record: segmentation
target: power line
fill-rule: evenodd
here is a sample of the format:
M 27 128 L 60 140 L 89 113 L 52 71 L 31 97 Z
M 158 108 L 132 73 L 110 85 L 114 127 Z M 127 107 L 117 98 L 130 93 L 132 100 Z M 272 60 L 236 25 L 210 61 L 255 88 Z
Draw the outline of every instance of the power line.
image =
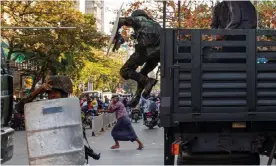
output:
M 0 27 L 0 29 L 76 29 L 76 27 Z

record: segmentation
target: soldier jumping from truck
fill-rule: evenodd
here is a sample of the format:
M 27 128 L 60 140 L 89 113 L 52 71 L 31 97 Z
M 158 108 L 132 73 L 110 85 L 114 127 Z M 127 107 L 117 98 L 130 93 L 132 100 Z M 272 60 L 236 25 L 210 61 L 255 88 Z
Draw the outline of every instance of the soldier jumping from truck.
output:
M 135 107 L 139 102 L 141 95 L 146 99 L 149 95 L 153 86 L 157 83 L 156 79 L 148 77 L 147 74 L 154 70 L 157 66 L 160 61 L 160 36 L 161 26 L 155 21 L 147 15 L 145 11 L 141 10 L 135 10 L 130 17 L 120 17 L 118 25 L 119 30 L 122 26 L 126 26 L 134 28 L 135 33 L 131 36 L 138 41 L 135 47 L 135 51 L 126 62 L 123 66 L 120 71 L 120 75 L 126 80 L 131 79 L 137 81 L 137 89 L 135 94 L 130 102 L 130 106 Z M 137 67 L 144 65 L 140 72 L 136 72 Z

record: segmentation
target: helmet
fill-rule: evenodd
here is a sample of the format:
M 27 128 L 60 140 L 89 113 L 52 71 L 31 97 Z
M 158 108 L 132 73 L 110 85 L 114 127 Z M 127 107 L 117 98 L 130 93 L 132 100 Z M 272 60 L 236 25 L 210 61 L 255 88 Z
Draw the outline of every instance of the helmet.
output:
M 52 89 L 54 89 L 62 91 L 68 94 L 72 93 L 73 91 L 73 87 L 71 79 L 67 76 L 57 75 L 53 75 L 55 76 L 50 76 L 48 80 L 50 81 L 49 83 L 52 87 Z
M 131 15 L 131 17 L 144 16 L 148 18 L 149 18 L 148 14 L 143 10 L 138 10 L 140 9 L 133 11 Z

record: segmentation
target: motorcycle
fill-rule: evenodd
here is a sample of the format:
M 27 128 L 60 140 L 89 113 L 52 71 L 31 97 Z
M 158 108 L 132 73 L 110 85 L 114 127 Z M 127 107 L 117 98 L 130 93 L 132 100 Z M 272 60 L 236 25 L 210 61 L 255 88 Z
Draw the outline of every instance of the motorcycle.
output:
M 109 106 L 109 104 L 105 103 L 103 105 L 103 110 L 107 110 Z
M 133 119 L 132 118 L 132 108 L 129 106 L 126 107 L 126 108 L 129 118 Z
M 131 113 L 131 119 L 135 121 L 136 124 L 140 118 L 140 115 L 141 113 L 139 109 L 133 109 Z
M 149 129 L 153 129 L 156 126 L 160 127 L 160 120 L 158 108 L 156 101 L 152 100 L 153 99 L 148 99 L 147 101 L 145 110 L 144 115 L 144 125 L 148 127 Z

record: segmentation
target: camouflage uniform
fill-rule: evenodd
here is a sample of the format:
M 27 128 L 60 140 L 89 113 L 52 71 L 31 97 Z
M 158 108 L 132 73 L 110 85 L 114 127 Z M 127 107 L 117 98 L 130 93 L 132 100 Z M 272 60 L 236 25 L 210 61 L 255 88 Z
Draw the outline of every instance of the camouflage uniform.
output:
M 68 96 L 69 94 L 73 92 L 73 86 L 70 78 L 66 76 L 57 75 L 55 76 L 50 76 L 50 78 L 48 80 L 52 81 L 49 84 L 51 85 L 53 90 L 57 90 L 61 92 L 63 98 L 69 97 Z M 33 101 L 37 96 L 31 94 L 26 97 L 22 99 L 21 99 L 19 103 L 15 105 L 16 110 L 20 112 L 20 113 L 24 113 L 24 105 Z
M 149 95 L 152 88 L 157 82 L 157 80 L 148 77 L 147 74 L 153 70 L 157 66 L 160 61 L 160 36 L 161 26 L 156 22 L 147 16 L 145 12 L 141 10 L 137 10 L 133 12 L 131 17 L 124 17 L 120 18 L 118 28 L 120 28 L 123 26 L 129 26 L 133 28 L 135 32 L 134 37 L 138 42 L 135 46 L 135 51 L 123 66 L 120 71 L 120 75 L 126 80 L 131 79 L 137 81 L 138 84 L 136 93 L 131 102 L 132 107 L 138 104 L 142 91 L 144 90 L 143 96 L 146 97 Z M 145 64 L 139 73 L 135 71 L 141 65 Z

